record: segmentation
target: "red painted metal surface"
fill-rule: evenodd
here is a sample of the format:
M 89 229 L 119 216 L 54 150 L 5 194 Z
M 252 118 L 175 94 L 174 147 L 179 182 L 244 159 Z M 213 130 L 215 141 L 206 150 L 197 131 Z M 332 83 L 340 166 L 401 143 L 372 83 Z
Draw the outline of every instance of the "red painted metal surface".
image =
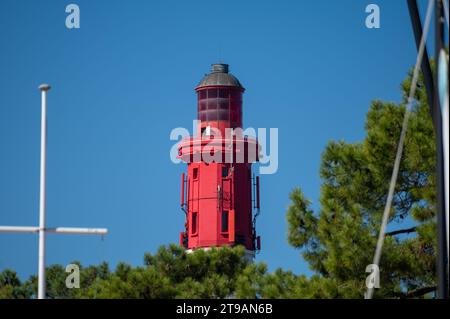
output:
M 180 244 L 189 249 L 205 248 L 212 247 L 242 245 L 251 251 L 256 251 L 259 244 L 254 227 L 252 205 L 252 163 L 258 161 L 258 142 L 253 138 L 249 138 L 238 133 L 234 136 L 227 136 L 227 128 L 241 128 L 243 123 L 242 102 L 242 96 L 244 89 L 236 79 L 238 85 L 201 85 L 196 88 L 198 99 L 198 118 L 200 122 L 197 128 L 196 136 L 185 139 L 178 146 L 179 156 L 188 166 L 187 178 L 185 187 L 183 173 L 181 192 L 181 205 L 186 214 L 185 230 L 180 235 Z M 211 133 L 221 133 L 220 137 L 206 134 Z M 259 188 L 258 186 L 257 200 L 259 209 Z M 217 160 L 211 162 L 212 157 Z

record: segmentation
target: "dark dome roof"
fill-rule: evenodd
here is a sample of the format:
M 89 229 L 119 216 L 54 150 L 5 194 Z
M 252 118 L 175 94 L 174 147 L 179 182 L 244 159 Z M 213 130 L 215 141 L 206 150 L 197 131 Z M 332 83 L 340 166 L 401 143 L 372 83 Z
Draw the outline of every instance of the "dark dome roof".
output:
M 238 87 L 244 89 L 238 79 L 233 75 L 228 72 L 229 68 L 228 64 L 211 64 L 211 71 L 209 74 L 205 75 L 196 88 L 197 89 L 201 87 L 208 86 L 231 86 Z

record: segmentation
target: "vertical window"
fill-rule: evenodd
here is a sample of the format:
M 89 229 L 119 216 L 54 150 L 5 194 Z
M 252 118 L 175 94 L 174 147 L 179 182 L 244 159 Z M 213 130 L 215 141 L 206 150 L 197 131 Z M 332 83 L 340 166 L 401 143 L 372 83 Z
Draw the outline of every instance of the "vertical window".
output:
M 206 110 L 207 108 L 207 102 L 205 100 L 201 100 L 200 102 L 199 100 L 199 110 L 202 111 Z
M 229 215 L 228 211 L 222 211 L 221 222 L 221 232 L 225 233 L 229 231 Z
M 223 166 L 222 169 L 222 178 L 224 178 L 228 177 L 229 173 L 229 170 L 227 166 Z
M 191 233 L 192 235 L 196 235 L 198 231 L 198 214 L 197 212 L 193 212 L 192 214 L 191 227 Z
M 193 168 L 193 178 L 194 180 L 198 179 L 198 168 Z

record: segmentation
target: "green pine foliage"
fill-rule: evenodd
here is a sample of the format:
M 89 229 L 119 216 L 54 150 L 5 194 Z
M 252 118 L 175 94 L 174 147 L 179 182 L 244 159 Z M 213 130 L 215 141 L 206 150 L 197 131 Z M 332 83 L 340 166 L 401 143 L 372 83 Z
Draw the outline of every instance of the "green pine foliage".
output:
M 321 187 L 320 207 L 315 213 L 311 208 L 311 204 L 299 187 L 290 194 L 291 203 L 287 215 L 289 225 L 288 240 L 291 245 L 301 250 L 303 257 L 318 276 L 320 282 L 329 292 L 323 291 L 321 297 L 345 298 L 363 298 L 365 289 L 365 269 L 372 261 L 387 195 L 411 80 L 411 75 L 402 85 L 404 101 L 401 105 L 379 101 L 373 102 L 368 113 L 365 128 L 367 133 L 363 142 L 349 143 L 342 141 L 330 141 L 323 154 L 320 173 L 323 183 Z M 424 86 L 421 80 L 412 111 L 402 160 L 380 266 L 381 287 L 375 291 L 375 298 L 420 297 L 433 290 L 435 286 L 436 235 L 435 214 L 436 187 L 435 182 L 435 146 L 434 133 Z

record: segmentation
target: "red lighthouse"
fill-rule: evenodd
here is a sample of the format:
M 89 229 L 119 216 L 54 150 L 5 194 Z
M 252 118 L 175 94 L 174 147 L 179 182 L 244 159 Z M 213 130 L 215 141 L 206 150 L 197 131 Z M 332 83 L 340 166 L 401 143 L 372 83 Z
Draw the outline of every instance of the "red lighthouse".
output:
M 188 164 L 188 174 L 182 173 L 181 206 L 186 215 L 185 230 L 180 235 L 180 244 L 188 249 L 243 245 L 252 256 L 260 247 L 260 238 L 256 235 L 255 220 L 259 212 L 259 178 L 252 175 L 252 163 L 258 161 L 258 144 L 257 140 L 242 133 L 243 116 L 242 107 L 242 95 L 245 90 L 237 78 L 228 72 L 228 64 L 213 64 L 211 72 L 204 77 L 195 89 L 198 97 L 197 130 L 195 136 L 184 139 L 178 146 L 179 157 Z

